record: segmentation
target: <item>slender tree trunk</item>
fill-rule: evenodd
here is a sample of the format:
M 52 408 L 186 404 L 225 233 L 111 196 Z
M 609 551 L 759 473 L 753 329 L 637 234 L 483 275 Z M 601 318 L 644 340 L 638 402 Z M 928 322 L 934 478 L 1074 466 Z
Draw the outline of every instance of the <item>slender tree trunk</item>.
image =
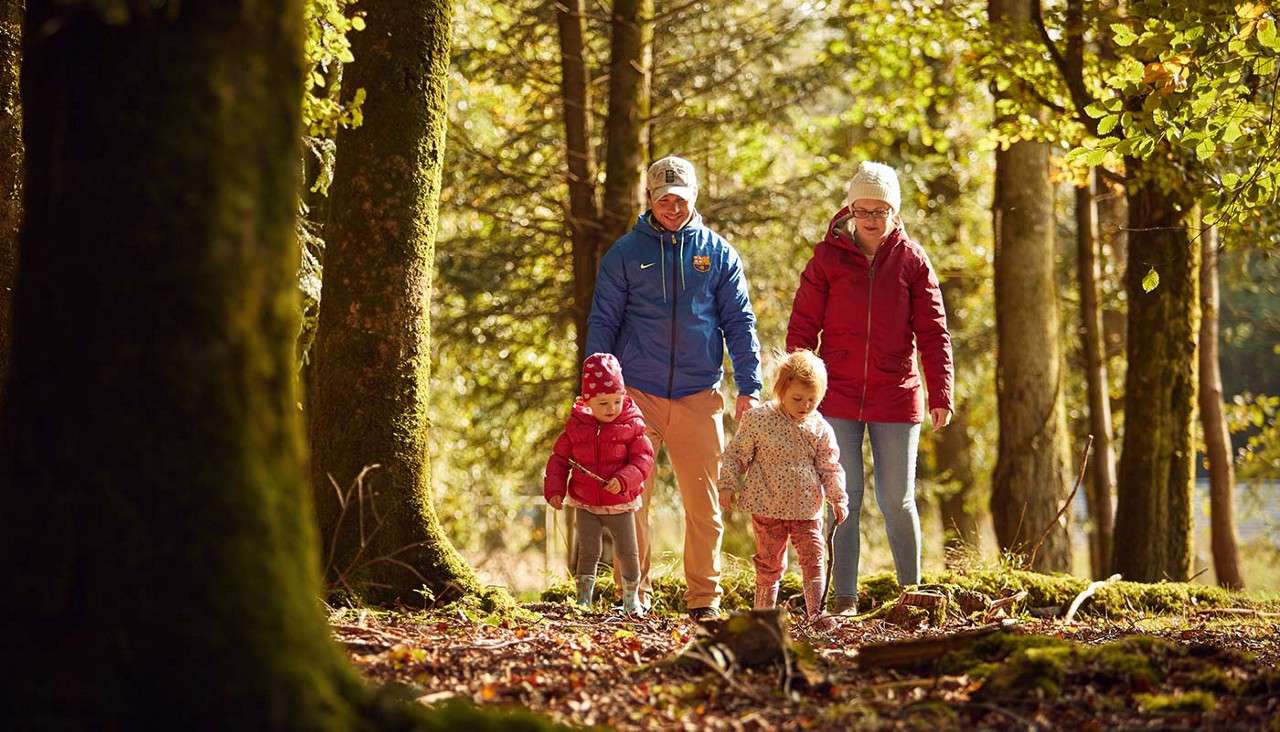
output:
M 22 135 L 22 104 L 20 90 L 21 47 L 24 4 L 22 0 L 0 0 L 0 409 L 4 402 L 11 342 L 11 313 L 14 285 L 17 271 L 19 231 L 22 217 L 23 148 Z
M 1093 457 L 1088 464 L 1088 481 L 1086 493 L 1090 521 L 1089 536 L 1091 574 L 1098 579 L 1109 574 L 1112 535 L 1114 519 L 1112 497 L 1115 487 L 1115 467 L 1104 337 L 1098 283 L 1100 276 L 1098 252 L 1098 209 L 1095 198 L 1095 171 L 1090 170 L 1085 185 L 1075 189 L 1075 205 L 1077 240 L 1077 280 L 1079 292 L 1082 342 L 1089 409 L 1089 429 L 1094 438 Z M 1065 58 L 1067 65 L 1066 72 L 1073 84 L 1083 85 L 1085 35 L 1084 0 L 1068 0 L 1065 15 L 1066 35 Z
M 1138 161 L 1128 160 L 1126 166 L 1134 178 L 1128 197 L 1130 227 L 1126 284 L 1128 299 L 1127 368 L 1125 382 L 1125 429 L 1119 471 L 1114 546 L 1126 548 L 1114 552 L 1113 567 L 1129 581 L 1187 580 L 1191 566 L 1192 493 L 1194 449 L 1192 425 L 1197 383 L 1196 340 L 1198 333 L 1199 299 L 1198 290 L 1199 248 L 1191 243 L 1189 227 L 1194 225 L 1194 199 L 1187 191 L 1165 191 L 1142 168 Z M 1159 275 L 1159 285 L 1149 293 L 1141 283 L 1153 267 Z
M 1054 256 L 1052 190 L 1049 180 L 1049 145 L 1023 141 L 996 153 L 994 281 L 998 346 L 996 379 L 1000 429 L 997 462 L 993 477 L 991 505 L 997 539 L 1002 549 L 1035 556 L 1035 569 L 1067 570 L 1071 567 L 1069 538 L 1065 523 L 1052 524 L 1067 493 L 1065 474 L 1065 418 L 1062 406 L 1062 383 Z M 1013 0 L 994 0 L 988 5 L 992 22 L 1030 28 L 1030 4 Z M 1040 537 L 1047 530 L 1043 546 L 1035 548 Z
M 367 90 L 362 127 L 341 131 L 327 236 L 320 318 L 315 343 L 314 403 L 311 423 L 313 477 L 323 540 L 332 545 L 327 578 L 373 601 L 421 602 L 416 592 L 425 585 L 436 600 L 480 591 L 479 582 L 443 533 L 432 504 L 428 442 L 430 422 L 427 412 L 430 358 L 430 303 L 438 200 L 444 155 L 451 10 L 449 0 L 399 1 L 372 3 L 366 9 L 367 29 L 353 36 L 353 54 L 359 60 L 343 70 L 346 88 Z M 344 491 L 353 486 L 363 467 L 375 465 L 342 507 L 331 479 Z
M 17 294 L 12 388 L 4 416 L 9 436 L 0 449 L 0 488 L 11 520 L 1 534 L 8 605 L 0 632 L 0 650 L 18 672 L 3 685 L 0 716 L 21 715 L 8 729 L 332 729 L 352 726 L 360 685 L 329 638 L 318 604 L 317 556 L 293 386 L 297 251 L 294 236 L 302 63 L 302 17 L 299 2 L 189 3 L 106 26 L 94 8 L 46 1 L 29 2 L 23 83 L 29 168 L 23 268 Z
M 649 113 L 649 76 L 651 72 L 651 60 L 653 0 L 619 0 L 613 4 L 608 110 L 606 173 L 602 211 L 603 218 L 600 245 L 606 247 L 630 229 L 642 208 L 645 140 L 644 129 Z
M 949 558 L 953 553 L 965 550 L 974 551 L 980 547 L 982 530 L 981 509 L 973 503 L 976 481 L 972 461 L 973 442 L 968 433 L 970 424 L 967 412 L 959 408 L 952 423 L 945 429 L 941 431 L 935 441 L 935 455 L 939 472 L 949 476 L 954 488 L 940 503 L 940 508 L 944 534 L 944 542 Z
M 596 171 L 592 142 L 590 76 L 585 57 L 584 43 L 585 27 L 583 0 L 557 0 L 556 8 L 560 47 L 562 100 L 565 129 L 567 173 L 574 279 L 574 318 L 578 365 L 585 361 L 586 323 L 590 310 L 599 255 L 600 212 L 596 200 Z
M 1216 578 L 1221 586 L 1236 589 L 1244 588 L 1240 567 L 1233 511 L 1233 500 L 1235 485 L 1229 433 L 1223 413 L 1223 390 L 1220 371 L 1218 318 L 1219 302 L 1218 267 L 1218 236 L 1216 226 L 1203 226 L 1201 230 L 1201 264 L 1199 273 L 1201 293 L 1201 319 L 1199 335 L 1199 407 L 1210 474 L 1210 496 L 1211 544 Z
M 1093 456 L 1089 463 L 1086 493 L 1091 527 L 1089 535 L 1091 574 L 1099 579 L 1109 573 L 1114 515 L 1113 503 L 1116 469 L 1112 437 L 1108 371 L 1107 367 L 1099 289 L 1100 270 L 1098 258 L 1097 209 L 1094 196 L 1095 182 L 1091 174 L 1088 184 L 1075 190 L 1075 203 L 1077 230 L 1077 275 L 1089 411 L 1090 430 L 1094 437 Z

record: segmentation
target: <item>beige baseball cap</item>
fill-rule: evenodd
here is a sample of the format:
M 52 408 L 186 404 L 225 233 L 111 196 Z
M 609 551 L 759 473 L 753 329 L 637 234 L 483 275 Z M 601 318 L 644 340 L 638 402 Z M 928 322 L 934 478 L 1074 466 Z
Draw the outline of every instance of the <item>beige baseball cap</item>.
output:
M 676 156 L 667 156 L 656 161 L 648 168 L 646 188 L 655 200 L 669 193 L 675 195 L 692 204 L 697 199 L 698 185 L 694 165 L 687 160 Z

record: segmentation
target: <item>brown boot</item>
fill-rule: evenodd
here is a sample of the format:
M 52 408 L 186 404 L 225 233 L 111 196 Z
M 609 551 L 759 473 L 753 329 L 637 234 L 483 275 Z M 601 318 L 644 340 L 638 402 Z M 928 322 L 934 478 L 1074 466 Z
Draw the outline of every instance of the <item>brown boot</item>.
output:
M 849 595 L 835 595 L 831 604 L 831 613 L 834 615 L 857 615 L 857 597 Z

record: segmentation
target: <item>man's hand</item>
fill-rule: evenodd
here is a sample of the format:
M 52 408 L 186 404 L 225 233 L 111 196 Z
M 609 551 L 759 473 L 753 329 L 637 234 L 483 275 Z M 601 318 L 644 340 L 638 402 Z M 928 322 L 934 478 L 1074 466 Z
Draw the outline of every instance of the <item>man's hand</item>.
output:
M 834 505 L 833 508 L 834 517 L 836 525 L 842 524 L 848 517 L 848 509 L 841 505 Z
M 719 492 L 719 503 L 723 513 L 729 513 L 732 509 L 733 491 L 721 489 Z
M 930 415 L 934 431 L 940 430 L 948 426 L 952 418 L 952 414 L 951 410 L 944 408 L 934 408 L 930 410 Z
M 619 480 L 616 477 L 609 480 L 603 487 L 604 490 L 615 495 L 622 493 L 622 486 Z
M 735 421 L 741 421 L 743 414 L 750 409 L 760 405 L 760 401 L 755 395 L 739 395 L 736 400 L 735 413 Z
M 550 498 L 549 497 L 548 502 L 554 509 L 558 510 L 562 509 L 564 500 L 564 496 L 554 496 Z

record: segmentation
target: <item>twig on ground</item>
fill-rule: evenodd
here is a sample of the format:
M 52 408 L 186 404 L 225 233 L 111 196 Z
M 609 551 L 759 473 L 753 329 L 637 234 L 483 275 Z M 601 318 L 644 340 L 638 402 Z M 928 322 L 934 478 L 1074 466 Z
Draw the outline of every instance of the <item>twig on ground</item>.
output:
M 1076 613 L 1083 603 L 1099 589 L 1114 583 L 1121 579 L 1121 575 L 1117 573 L 1112 575 L 1105 580 L 1091 582 L 1083 591 L 1079 593 L 1070 605 L 1068 610 L 1063 619 L 1063 623 L 1071 623 Z
M 1026 728 L 1032 730 L 1039 730 L 1040 726 L 1033 721 L 1002 707 L 991 704 L 976 702 L 967 702 L 966 706 L 1002 714 L 1019 723 L 1026 725 Z

